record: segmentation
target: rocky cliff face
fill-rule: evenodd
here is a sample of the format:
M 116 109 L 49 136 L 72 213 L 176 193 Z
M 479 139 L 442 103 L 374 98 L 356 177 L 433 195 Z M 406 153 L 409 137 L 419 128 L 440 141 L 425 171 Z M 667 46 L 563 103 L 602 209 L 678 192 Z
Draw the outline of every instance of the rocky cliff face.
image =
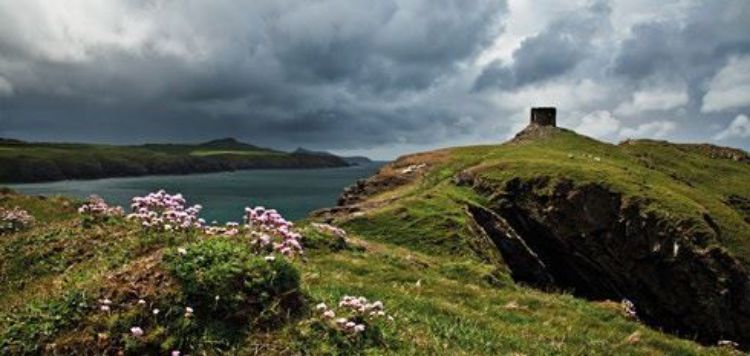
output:
M 727 339 L 737 341 L 745 347 L 750 346 L 750 275 L 744 265 L 722 248 L 712 244 L 721 235 L 712 225 L 710 216 L 704 216 L 705 221 L 674 221 L 645 210 L 642 201 L 625 199 L 619 194 L 599 185 L 589 184 L 577 186 L 571 181 L 553 183 L 545 178 L 526 181 L 514 178 L 502 187 L 492 187 L 463 174 L 458 183 L 471 185 L 481 194 L 502 191 L 488 207 L 469 206 L 467 210 L 473 221 L 500 251 L 515 280 L 546 290 L 555 289 L 572 291 L 576 295 L 590 299 L 629 300 L 635 304 L 639 318 L 650 325 L 707 343 Z

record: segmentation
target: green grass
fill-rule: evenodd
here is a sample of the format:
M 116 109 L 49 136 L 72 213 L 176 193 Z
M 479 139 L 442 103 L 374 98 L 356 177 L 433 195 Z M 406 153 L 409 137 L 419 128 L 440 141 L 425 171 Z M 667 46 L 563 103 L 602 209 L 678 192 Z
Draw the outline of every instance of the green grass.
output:
M 397 245 L 417 242 L 387 239 L 387 229 L 383 228 L 378 236 L 350 236 L 347 248 L 308 249 L 306 259 L 294 262 L 301 275 L 301 284 L 310 304 L 321 302 L 334 305 L 342 295 L 361 295 L 373 300 L 382 300 L 395 320 L 382 326 L 385 343 L 367 346 L 361 351 L 368 354 L 456 354 L 463 355 L 523 353 L 528 354 L 684 354 L 724 354 L 728 350 L 703 347 L 695 343 L 664 334 L 625 318 L 616 304 L 587 302 L 565 294 L 548 294 L 514 284 L 505 269 L 482 262 L 454 245 L 455 255 L 447 253 L 440 248 L 420 251 Z M 192 234 L 144 234 L 135 226 L 123 221 L 83 228 L 74 212 L 75 203 L 59 198 L 44 201 L 17 195 L 5 195 L 2 204 L 20 206 L 38 214 L 38 224 L 26 231 L 0 237 L 0 276 L 3 280 L 0 296 L 0 340 L 31 353 L 53 344 L 75 349 L 98 333 L 126 333 L 131 324 L 152 325 L 123 301 L 113 298 L 119 310 L 108 316 L 97 310 L 97 300 L 131 284 L 117 281 L 131 277 L 142 296 L 170 315 L 179 312 L 179 305 L 171 306 L 163 298 L 177 298 L 169 284 L 150 285 L 148 274 L 139 264 L 175 246 L 185 246 L 205 238 Z M 249 330 L 244 338 L 207 323 L 212 319 L 195 319 L 199 324 L 164 324 L 163 329 L 148 328 L 150 341 L 159 340 L 157 347 L 177 347 L 213 352 L 252 353 L 261 350 L 268 353 L 304 352 L 312 354 L 346 352 L 330 340 L 303 338 L 307 321 L 314 311 L 267 330 Z M 465 191 L 459 189 L 449 194 L 455 199 L 467 199 Z M 125 339 L 129 351 L 144 350 L 134 343 Z M 322 240 L 327 236 L 318 234 L 315 239 Z M 425 216 L 423 223 L 436 217 Z
M 721 244 L 750 266 L 750 225 L 742 212 L 725 203 L 728 196 L 733 195 L 750 198 L 750 164 L 724 159 L 713 158 L 685 149 L 680 145 L 638 140 L 627 145 L 614 145 L 600 142 L 565 130 L 547 137 L 515 143 L 453 148 L 438 159 L 426 158 L 432 167 L 414 183 L 398 191 L 399 199 L 367 212 L 366 216 L 345 221 L 347 228 L 369 237 L 398 244 L 422 251 L 452 254 L 459 250 L 466 251 L 466 231 L 462 208 L 468 202 L 481 203 L 491 197 L 479 195 L 471 189 L 458 187 L 453 182 L 453 177 L 460 172 L 468 171 L 500 193 L 504 184 L 514 178 L 529 179 L 547 176 L 551 181 L 571 180 L 578 184 L 594 183 L 602 185 L 631 199 L 640 199 L 646 202 L 646 209 L 675 222 L 688 222 L 699 229 L 710 230 L 703 218 L 704 213 L 710 215 L 721 228 L 721 241 L 709 241 L 715 244 Z
M 565 132 L 542 139 L 499 145 L 454 148 L 434 157 L 428 155 L 429 170 L 410 184 L 371 198 L 369 203 L 395 195 L 399 198 L 365 211 L 363 216 L 342 220 L 342 225 L 349 233 L 348 244 L 326 234 L 314 231 L 305 221 L 299 224 L 309 242 L 305 257 L 294 261 L 308 305 L 336 303 L 343 295 L 362 295 L 371 300 L 382 300 L 395 321 L 382 324 L 382 341 L 346 346 L 328 334 L 314 332 L 315 311 L 303 308 L 300 314 L 265 328 L 230 330 L 205 315 L 192 324 L 168 323 L 160 329 L 148 328 L 150 338 L 163 348 L 179 347 L 192 353 L 262 354 L 435 354 L 480 355 L 516 354 L 627 355 L 677 355 L 732 354 L 730 349 L 704 346 L 666 334 L 625 317 L 618 303 L 585 301 L 566 293 L 545 293 L 514 283 L 501 260 L 482 258 L 487 249 L 472 238 L 464 208 L 466 204 L 490 205 L 492 197 L 454 184 L 453 176 L 466 169 L 494 187 L 502 187 L 509 179 L 546 176 L 553 180 L 572 179 L 578 184 L 589 182 L 602 184 L 629 197 L 639 197 L 648 202 L 648 208 L 678 220 L 698 220 L 707 211 L 724 231 L 722 243 L 736 255 L 747 258 L 750 228 L 740 212 L 722 202 L 728 194 L 750 197 L 748 164 L 710 158 L 676 146 L 646 141 L 617 147 Z M 156 326 L 141 313 L 127 309 L 108 316 L 96 310 L 96 299 L 134 288 L 150 302 L 154 299 L 171 319 L 182 305 L 168 306 L 168 298 L 188 298 L 175 289 L 175 280 L 158 277 L 172 274 L 167 266 L 147 268 L 149 261 L 156 261 L 165 253 L 172 257 L 177 246 L 190 246 L 212 239 L 200 234 L 146 233 L 124 219 L 84 228 L 75 211 L 77 203 L 63 198 L 40 199 L 5 193 L 0 196 L 0 206 L 19 206 L 30 211 L 38 220 L 30 230 L 0 236 L 0 339 L 34 353 L 52 344 L 74 348 L 104 331 L 121 341 L 132 323 Z M 235 291 L 215 282 L 224 280 L 216 271 L 243 271 L 232 264 L 220 265 L 207 277 L 185 270 L 182 279 L 212 282 L 210 290 Z M 131 342 L 129 351 L 140 350 Z

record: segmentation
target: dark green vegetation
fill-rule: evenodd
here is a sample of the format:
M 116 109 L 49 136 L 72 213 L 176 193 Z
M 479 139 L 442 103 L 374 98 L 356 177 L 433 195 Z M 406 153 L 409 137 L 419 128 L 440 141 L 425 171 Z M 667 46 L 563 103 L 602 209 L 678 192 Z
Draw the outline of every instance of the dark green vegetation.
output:
M 71 179 L 83 179 L 160 174 L 181 174 L 265 168 L 314 168 L 347 166 L 346 161 L 333 155 L 320 155 L 300 153 L 288 153 L 259 147 L 239 142 L 233 139 L 216 140 L 197 145 L 161 144 L 149 144 L 137 146 L 123 146 L 80 144 L 34 143 L 0 139 L 0 182 L 32 182 Z
M 332 221 L 349 232 L 345 240 L 300 222 L 306 257 L 289 262 L 260 260 L 248 253 L 243 239 L 204 236 L 199 233 L 148 233 L 121 218 L 85 227 L 75 211 L 77 203 L 61 198 L 42 199 L 10 194 L 0 196 L 0 206 L 19 206 L 31 212 L 37 222 L 28 230 L 0 236 L 0 349 L 9 352 L 96 352 L 164 353 L 175 348 L 195 355 L 199 351 L 235 354 L 564 354 L 641 355 L 664 354 L 732 354 L 732 348 L 702 346 L 690 335 L 675 336 L 625 316 L 616 295 L 597 289 L 614 301 L 594 300 L 574 284 L 531 288 L 532 280 L 518 280 L 523 264 L 502 251 L 490 223 L 505 221 L 543 258 L 547 256 L 543 244 L 530 238 L 513 217 L 557 228 L 538 235 L 552 240 L 570 229 L 589 233 L 586 239 L 576 239 L 556 250 L 563 257 L 575 242 L 584 254 L 594 247 L 604 256 L 628 256 L 639 248 L 619 243 L 626 236 L 650 251 L 659 241 L 668 255 L 640 256 L 643 266 L 658 260 L 668 279 L 681 281 L 684 275 L 668 266 L 702 266 L 698 251 L 717 251 L 746 269 L 750 256 L 747 207 L 750 175 L 747 163 L 686 146 L 640 140 L 616 146 L 557 130 L 532 134 L 503 145 L 456 148 L 403 157 L 345 194 L 340 207 L 318 213 L 311 219 Z M 345 294 L 383 301 L 394 321 L 377 325 L 365 339 L 353 339 L 325 327 L 312 307 L 320 301 L 332 306 Z M 633 206 L 655 230 L 641 230 L 650 243 L 602 227 L 633 218 L 606 204 L 615 201 L 620 206 Z M 712 296 L 711 275 L 699 271 L 693 280 Z M 555 268 L 579 271 L 574 260 L 549 260 Z M 144 329 L 143 339 L 132 338 L 129 329 L 136 323 Z M 112 300 L 111 312 L 99 310 L 104 297 Z M 485 210 L 505 220 L 483 220 Z M 187 304 L 195 308 L 195 316 L 184 318 Z M 673 241 L 679 236 L 679 253 L 673 257 Z M 596 242 L 612 243 L 616 254 Z M 738 293 L 731 284 L 726 285 L 729 296 Z M 607 276 L 607 268 L 589 278 Z M 558 274 L 551 273 L 556 282 L 566 281 Z M 633 298 L 637 307 L 649 301 Z M 149 312 L 154 308 L 161 309 L 158 317 Z M 721 273 L 724 265 L 710 265 Z

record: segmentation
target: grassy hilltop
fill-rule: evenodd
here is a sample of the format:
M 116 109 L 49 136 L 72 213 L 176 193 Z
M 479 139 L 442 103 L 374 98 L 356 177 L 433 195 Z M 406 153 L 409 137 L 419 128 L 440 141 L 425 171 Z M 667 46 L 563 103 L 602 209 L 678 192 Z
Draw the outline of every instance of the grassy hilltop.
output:
M 297 223 L 305 255 L 262 260 L 255 250 L 258 236 L 249 230 L 228 236 L 200 229 L 177 231 L 144 229 L 135 221 L 122 218 L 88 219 L 75 211 L 81 203 L 63 198 L 42 199 L 5 192 L 0 198 L 0 206 L 25 208 L 36 220 L 32 226 L 0 235 L 0 351 L 14 353 L 114 352 L 164 354 L 178 349 L 184 353 L 275 354 L 632 354 L 733 354 L 733 347 L 702 346 L 716 341 L 702 329 L 689 334 L 670 306 L 660 310 L 646 292 L 667 293 L 648 284 L 651 264 L 668 274 L 660 283 L 682 283 L 685 272 L 695 275 L 695 287 L 712 297 L 715 288 L 726 288 L 726 295 L 741 296 L 742 290 L 732 282 L 744 278 L 750 257 L 750 169 L 745 152 L 702 145 L 679 145 L 653 141 L 631 141 L 618 145 L 605 144 L 565 130 L 527 131 L 514 140 L 500 145 L 453 148 L 402 157 L 346 191 L 337 207 L 315 213 L 311 220 Z M 367 328 L 361 333 L 346 332 L 320 315 L 347 294 L 384 302 L 387 319 L 361 321 Z M 632 274 L 644 273 L 642 285 L 630 285 L 614 266 L 630 266 Z M 534 254 L 507 254 L 515 236 Z M 564 269 L 590 281 L 591 291 L 565 277 Z M 529 277 L 533 263 L 517 257 L 536 256 L 546 267 Z M 557 259 L 534 234 L 556 242 Z M 586 256 L 596 268 L 582 269 L 576 256 Z M 627 297 L 634 301 L 636 317 L 617 297 Z M 652 322 L 652 315 L 664 315 L 665 332 Z M 697 315 L 694 322 L 712 326 L 710 318 Z M 324 220 L 345 230 L 346 234 L 330 226 L 311 223 Z M 195 307 L 195 314 L 184 311 L 186 304 Z M 508 240 L 496 234 L 501 227 Z M 690 308 L 688 293 L 683 301 Z
M 148 144 L 136 146 L 124 146 L 81 144 L 31 143 L 13 140 L 0 140 L 0 182 L 29 182 L 71 179 L 84 179 L 125 176 L 135 176 L 155 174 L 181 174 L 261 168 L 315 168 L 347 166 L 346 162 L 339 157 L 277 151 L 239 142 L 233 139 L 221 139 L 199 144 Z

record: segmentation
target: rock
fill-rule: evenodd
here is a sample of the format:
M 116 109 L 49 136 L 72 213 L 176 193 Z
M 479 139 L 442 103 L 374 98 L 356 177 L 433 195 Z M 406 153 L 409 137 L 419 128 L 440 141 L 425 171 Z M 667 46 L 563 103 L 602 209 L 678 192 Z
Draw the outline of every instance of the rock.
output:
M 713 344 L 722 339 L 732 339 L 745 348 L 750 347 L 750 275 L 744 265 L 725 250 L 708 243 L 719 239 L 718 233 L 703 218 L 688 222 L 672 222 L 669 217 L 644 209 L 644 201 L 626 200 L 619 194 L 596 184 L 575 185 L 569 181 L 554 183 L 542 177 L 532 180 L 513 179 L 502 187 L 495 187 L 494 192 L 506 192 L 492 199 L 491 208 L 468 207 L 473 220 L 496 246 L 515 280 L 543 289 L 557 288 L 572 291 L 575 295 L 596 300 L 632 301 L 640 319 L 646 323 L 680 335 L 694 337 L 703 342 Z M 475 190 L 487 192 L 487 188 L 475 183 Z

